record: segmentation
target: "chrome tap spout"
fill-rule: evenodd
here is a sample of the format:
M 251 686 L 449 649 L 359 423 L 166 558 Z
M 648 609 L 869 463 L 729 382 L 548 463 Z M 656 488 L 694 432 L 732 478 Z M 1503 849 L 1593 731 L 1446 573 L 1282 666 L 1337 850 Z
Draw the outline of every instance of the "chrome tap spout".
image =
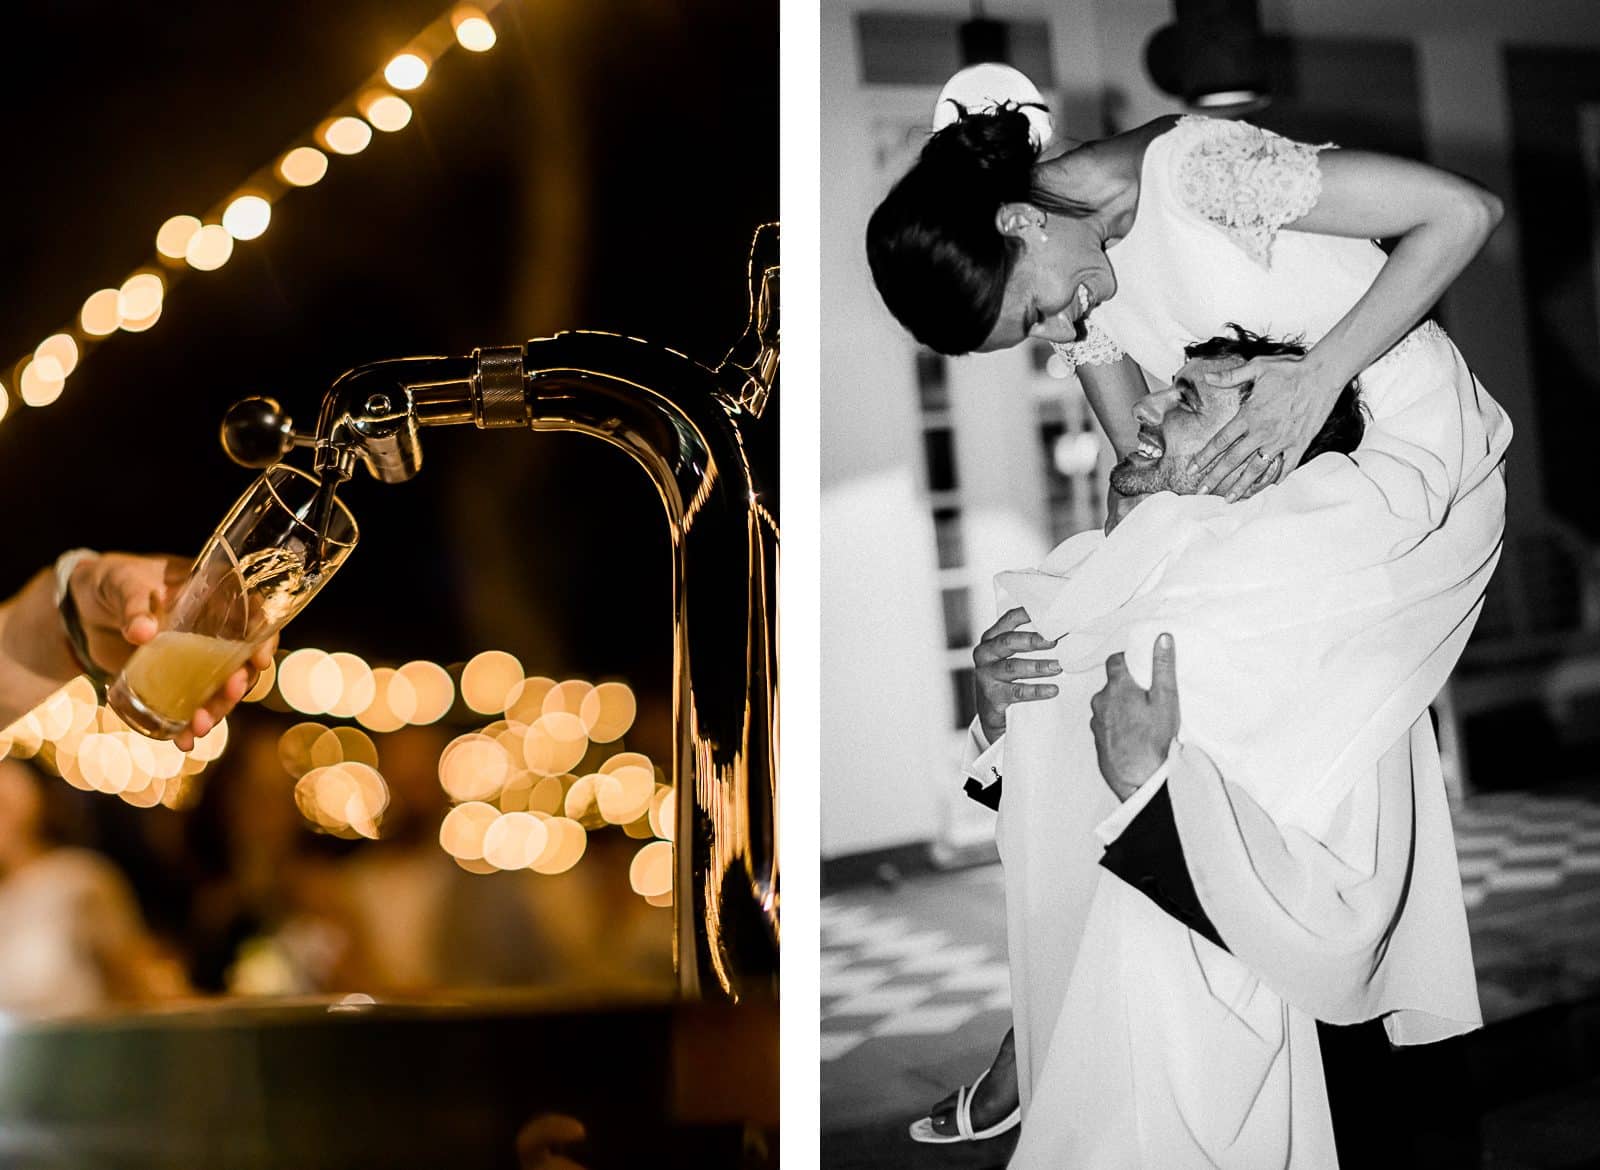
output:
M 777 646 L 778 527 L 773 409 L 778 380 L 777 229 L 775 223 L 758 230 L 750 261 L 751 313 L 748 326 L 720 365 L 709 367 L 659 345 L 608 333 L 571 332 L 456 358 L 408 358 L 365 365 L 341 377 L 323 399 L 315 431 L 316 469 L 329 496 L 361 460 L 380 481 L 403 482 L 421 468 L 420 428 L 449 424 L 575 431 L 609 442 L 633 456 L 656 488 L 671 533 L 670 612 L 674 629 L 675 953 L 680 993 L 688 997 L 735 999 L 776 993 L 779 904 L 776 795 L 778 741 Z M 255 400 L 237 405 L 224 425 L 224 443 L 235 458 L 270 457 L 298 441 L 273 402 Z

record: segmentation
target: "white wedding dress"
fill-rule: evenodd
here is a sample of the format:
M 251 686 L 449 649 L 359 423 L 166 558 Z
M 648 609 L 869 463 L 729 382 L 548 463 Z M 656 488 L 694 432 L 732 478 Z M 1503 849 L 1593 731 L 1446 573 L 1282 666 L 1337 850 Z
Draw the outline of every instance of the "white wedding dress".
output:
M 1360 377 L 1369 430 L 1356 456 L 1325 455 L 1254 498 L 1231 506 L 1214 497 L 1157 496 L 1137 507 L 1109 538 L 1093 532 L 1071 538 L 1035 570 L 1000 575 L 1001 607 L 1023 604 L 1063 665 L 1058 699 L 1011 706 L 1006 736 L 970 765 L 982 782 L 1005 774 L 998 837 L 1006 875 L 1008 934 L 1024 1123 L 1013 1167 L 1097 1170 L 1332 1167 L 1336 1162 L 1314 1023 L 1383 1019 L 1394 1043 L 1430 1042 L 1481 1023 L 1445 793 L 1427 707 L 1461 653 L 1498 555 L 1504 515 L 1502 459 L 1511 428 L 1442 331 L 1430 323 L 1412 333 Z M 1318 151 L 1240 123 L 1187 118 L 1148 145 L 1135 226 L 1109 253 L 1121 289 L 1092 313 L 1088 338 L 1066 354 L 1077 363 L 1131 356 L 1161 380 L 1177 371 L 1184 343 L 1225 333 L 1227 323 L 1313 345 L 1367 289 L 1385 259 L 1375 244 L 1284 229 L 1318 198 Z M 1183 728 L 1164 769 L 1120 807 L 1099 776 L 1087 718 L 1109 654 L 1123 650 L 1138 681 L 1147 686 L 1153 640 L 1163 631 L 1175 634 Z M 1230 952 L 1213 947 L 1097 864 L 1101 850 L 1165 783 L 1196 890 Z

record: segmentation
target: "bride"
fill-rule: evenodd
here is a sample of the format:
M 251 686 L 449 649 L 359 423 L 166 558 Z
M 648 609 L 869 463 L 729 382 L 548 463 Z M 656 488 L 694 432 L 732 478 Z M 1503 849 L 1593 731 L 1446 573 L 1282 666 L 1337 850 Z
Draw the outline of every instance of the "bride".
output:
M 1342 387 L 1392 351 L 1424 350 L 1455 392 L 1432 406 L 1474 415 L 1480 430 L 1496 432 L 1504 421 L 1437 327 L 1417 323 L 1478 251 L 1502 215 L 1498 199 L 1464 179 L 1409 160 L 1293 142 L 1242 122 L 1165 117 L 1122 135 L 1045 155 L 1036 93 L 1019 74 L 987 65 L 983 96 L 940 103 L 950 121 L 873 213 L 867 232 L 868 257 L 879 292 L 894 315 L 920 342 L 948 355 L 999 349 L 1040 338 L 1080 377 L 1091 405 L 1121 459 L 1137 442 L 1132 409 L 1151 381 L 1163 384 L 1182 363 L 1185 343 L 1221 334 L 1232 321 L 1256 332 L 1302 337 L 1305 354 L 1257 358 L 1210 380 L 1218 385 L 1255 384 L 1250 400 L 1196 457 L 1204 489 L 1235 500 L 1276 483 L 1299 460 Z M 1031 943 L 1012 930 L 1013 970 L 1058 987 L 1041 998 L 1039 987 L 1018 987 L 1018 1051 L 1005 1045 L 993 1071 L 919 1124 L 924 1140 L 957 1140 L 999 1132 L 1012 1103 L 1037 1091 L 1058 1019 L 1053 1009 L 1024 1014 L 1020 1004 L 1058 1003 L 1069 974 L 1021 962 Z M 1416 465 L 1423 525 L 1442 525 L 1465 488 L 1459 469 L 1434 456 L 1437 417 L 1422 417 L 1387 378 L 1362 380 L 1372 418 L 1368 437 Z M 1024 659 L 1000 659 L 989 670 L 1014 685 L 1013 701 L 1045 698 Z M 1009 865 L 1020 843 L 1001 841 Z M 1388 255 L 1370 241 L 1394 240 Z

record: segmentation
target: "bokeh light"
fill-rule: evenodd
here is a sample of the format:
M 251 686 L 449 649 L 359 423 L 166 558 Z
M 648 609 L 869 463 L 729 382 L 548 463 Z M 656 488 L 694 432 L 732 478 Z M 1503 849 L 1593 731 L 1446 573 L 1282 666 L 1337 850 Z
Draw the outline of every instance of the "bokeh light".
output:
M 530 725 L 523 739 L 523 761 L 529 770 L 541 776 L 554 775 L 570 771 L 583 759 L 588 747 L 588 740 L 581 721 L 577 716 L 559 712 L 549 715 L 543 715 Z
M 56 401 L 64 389 L 65 378 L 60 374 L 60 363 L 54 358 L 30 359 L 23 368 L 18 381 L 19 394 L 23 402 L 32 407 L 46 406 Z
M 131 276 L 123 283 L 118 293 L 118 312 L 123 321 L 142 321 L 160 312 L 164 299 L 165 285 L 159 274 L 148 271 L 142 271 Z
M 600 774 L 588 774 L 577 779 L 565 792 L 561 811 L 568 817 L 578 822 L 586 822 L 597 825 L 604 822 L 598 810 L 596 784 L 600 778 Z
M 287 152 L 279 162 L 277 169 L 279 175 L 285 182 L 297 187 L 307 187 L 315 184 L 325 176 L 329 163 L 327 156 L 315 147 L 301 146 Z
M 525 679 L 514 687 L 507 696 L 506 717 L 529 725 L 542 715 L 544 698 L 556 684 L 554 679 L 541 676 L 534 676 Z
M 220 224 L 207 224 L 195 231 L 188 241 L 184 253 L 184 259 L 192 268 L 202 271 L 211 271 L 221 268 L 231 257 L 234 245 L 233 236 Z
M 277 664 L 274 658 L 258 676 L 255 682 L 243 698 L 244 702 L 258 702 L 270 695 L 275 684 L 277 673 Z
M 385 67 L 384 72 L 385 80 L 396 89 L 404 91 L 414 90 L 423 84 L 427 77 L 429 69 L 429 63 L 415 52 L 407 52 L 396 55 Z
M 156 248 L 161 255 L 173 260 L 185 260 L 191 239 L 201 229 L 202 223 L 196 216 L 181 214 L 170 218 L 161 225 L 156 237 Z
M 652 797 L 648 816 L 651 829 L 656 836 L 669 841 L 675 837 L 673 832 L 675 816 L 674 787 L 660 784 Z
M 527 796 L 526 809 L 532 812 L 541 812 L 551 815 L 559 814 L 563 808 L 566 789 L 570 784 L 564 784 L 562 776 L 549 776 L 545 777 L 531 777 L 536 780 Z M 576 782 L 576 777 L 569 777 L 570 782 Z
M 144 317 L 136 318 L 122 318 L 119 326 L 122 331 L 130 333 L 139 333 L 149 330 L 160 318 L 162 311 L 162 307 L 159 303 L 153 311 Z
M 655 789 L 654 774 L 650 769 L 638 766 L 628 766 L 595 776 L 595 797 L 600 814 L 609 824 L 626 825 L 647 815 Z
M 545 849 L 530 867 L 536 872 L 547 875 L 561 873 L 574 867 L 586 852 L 587 834 L 582 825 L 568 817 L 552 817 L 543 822 L 549 838 Z
M 457 41 L 464 48 L 473 52 L 486 52 L 495 45 L 497 38 L 494 28 L 478 8 L 463 4 L 453 10 L 451 19 Z
M 631 728 L 637 713 L 636 699 L 631 687 L 619 682 L 606 682 L 595 687 L 583 697 L 578 713 L 592 742 L 606 743 L 616 741 Z
M 369 145 L 372 137 L 371 127 L 360 118 L 348 115 L 330 120 L 320 128 L 318 137 L 326 148 L 341 155 L 352 155 L 360 153 Z
M 229 735 L 228 721 L 224 717 L 210 731 L 196 740 L 194 746 L 188 754 L 192 759 L 207 762 L 217 759 L 225 749 Z
M 578 717 L 584 700 L 594 690 L 594 686 L 581 678 L 560 682 L 546 694 L 542 706 L 542 714 L 560 713 Z
M 505 711 L 512 693 L 523 680 L 523 669 L 516 657 L 504 651 L 488 650 L 475 655 L 466 665 L 461 676 L 461 697 L 468 707 L 481 714 L 499 714 Z
M 373 669 L 374 698 L 365 710 L 358 712 L 356 717 L 363 726 L 374 732 L 385 733 L 396 731 L 406 724 L 406 719 L 395 711 L 390 704 L 390 697 L 398 672 L 392 668 L 381 667 Z M 409 684 L 404 684 L 406 693 L 414 705 L 414 697 Z
M 53 358 L 59 365 L 62 378 L 69 377 L 77 366 L 80 354 L 77 343 L 68 333 L 58 333 L 52 335 L 39 344 L 35 351 L 35 359 Z
M 302 722 L 291 727 L 280 736 L 278 743 L 278 753 L 280 762 L 289 775 L 298 779 L 314 768 L 313 750 L 320 738 L 330 730 L 322 724 L 314 722 Z
M 222 215 L 222 225 L 235 240 L 244 241 L 256 239 L 266 231 L 270 223 L 272 211 L 271 204 L 263 197 L 253 194 L 244 194 L 231 201 Z
M 483 841 L 483 859 L 501 870 L 514 870 L 527 868 L 543 854 L 549 841 L 549 834 L 544 821 L 528 812 L 503 812 L 486 830 Z
M 374 128 L 387 133 L 397 132 L 409 124 L 413 113 L 411 106 L 402 97 L 379 90 L 365 96 L 360 104 L 361 111 Z
M 659 897 L 672 888 L 672 875 L 673 846 L 667 841 L 655 841 L 643 846 L 630 863 L 630 884 L 635 892 L 646 897 Z
M 493 805 L 481 802 L 468 802 L 455 806 L 443 819 L 440 829 L 440 845 L 447 853 L 461 861 L 483 861 L 484 838 L 489 826 L 502 815 Z
M 456 801 L 489 801 L 497 798 L 511 774 L 511 761 L 503 747 L 494 739 L 480 733 L 471 733 L 451 741 L 440 756 L 439 779 L 444 790 Z
M 122 319 L 119 304 L 120 293 L 117 289 L 106 288 L 99 290 L 86 299 L 80 313 L 79 322 L 83 331 L 90 336 L 100 337 L 112 334 L 119 328 Z
M 410 693 L 410 704 L 404 719 L 419 726 L 434 723 L 446 715 L 455 701 L 455 685 L 448 672 L 441 666 L 433 662 L 420 660 L 407 663 L 398 669 Z
M 372 669 L 362 658 L 352 653 L 340 651 L 330 655 L 330 660 L 340 673 L 339 693 L 327 708 L 327 714 L 341 718 L 354 718 L 362 711 L 370 707 L 376 695 L 376 686 Z

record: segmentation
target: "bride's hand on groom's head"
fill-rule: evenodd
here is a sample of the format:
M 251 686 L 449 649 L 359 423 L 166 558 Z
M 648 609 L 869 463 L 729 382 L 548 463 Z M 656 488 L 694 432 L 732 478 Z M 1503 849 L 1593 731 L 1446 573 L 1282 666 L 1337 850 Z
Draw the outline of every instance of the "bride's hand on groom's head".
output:
M 1164 633 L 1156 641 L 1152 657 L 1151 687 L 1145 691 L 1129 674 L 1124 653 L 1113 654 L 1106 662 L 1107 684 L 1091 699 L 1091 727 L 1102 777 L 1120 800 L 1126 800 L 1160 768 L 1180 727 L 1180 708 L 1176 676 L 1176 653 L 1172 636 Z
M 1191 461 L 1191 467 L 1203 474 L 1197 492 L 1225 496 L 1230 502 L 1245 498 L 1279 480 L 1296 467 L 1327 418 L 1342 386 L 1329 386 L 1310 355 L 1284 355 L 1256 357 L 1230 369 L 1205 373 L 1207 384 L 1223 388 L 1252 384 L 1250 396 Z
M 1027 681 L 1052 677 L 1060 673 L 1060 664 L 1050 659 L 1018 657 L 1025 652 L 1050 649 L 1058 640 L 1047 639 L 1036 632 L 1019 629 L 1031 619 L 1022 607 L 1015 607 L 1004 614 L 982 636 L 973 653 L 977 710 L 981 727 L 991 743 L 1004 733 L 1006 709 L 1014 703 L 1047 699 L 1057 696 L 1058 688 L 1052 683 Z

